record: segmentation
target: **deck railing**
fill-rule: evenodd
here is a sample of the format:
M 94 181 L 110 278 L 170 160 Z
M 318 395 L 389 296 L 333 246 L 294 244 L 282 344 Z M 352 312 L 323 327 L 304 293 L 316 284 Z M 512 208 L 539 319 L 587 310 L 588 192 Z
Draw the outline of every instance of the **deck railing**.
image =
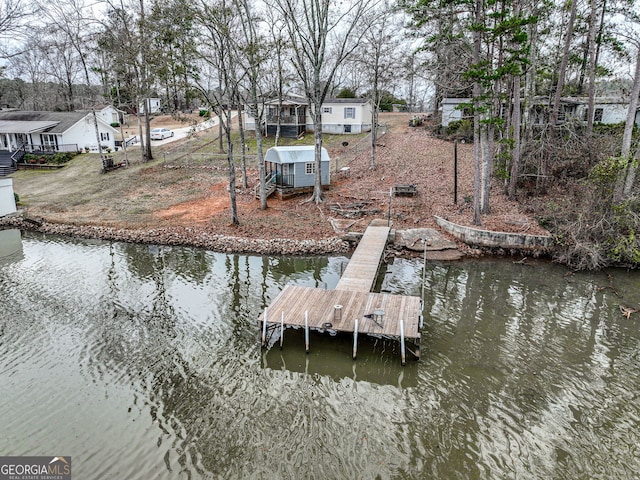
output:
M 278 117 L 278 115 L 266 115 L 266 122 L 270 124 L 274 124 L 278 122 L 279 117 L 281 125 L 306 125 L 306 115 L 296 115 L 282 116 Z
M 78 144 L 71 144 L 49 145 L 42 145 L 26 144 L 22 147 L 26 153 L 46 153 L 69 152 L 79 152 Z

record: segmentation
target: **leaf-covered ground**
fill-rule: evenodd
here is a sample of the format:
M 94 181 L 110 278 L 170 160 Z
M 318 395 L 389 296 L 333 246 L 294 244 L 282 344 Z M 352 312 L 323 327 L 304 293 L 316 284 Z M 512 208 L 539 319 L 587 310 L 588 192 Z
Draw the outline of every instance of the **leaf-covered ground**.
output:
M 336 235 L 332 224 L 362 232 L 372 218 L 386 218 L 389 214 L 395 228 L 436 227 L 433 216 L 438 215 L 458 223 L 471 225 L 473 185 L 472 145 L 458 145 L 458 203 L 454 203 L 453 143 L 434 138 L 425 127 L 408 127 L 410 114 L 383 114 L 381 121 L 388 125 L 387 132 L 378 141 L 376 168 L 370 169 L 369 137 L 360 136 L 334 137 L 325 143 L 332 159 L 332 185 L 324 192 L 325 200 L 321 205 L 305 202 L 307 195 L 284 200 L 268 199 L 269 208 L 263 212 L 253 194 L 257 179 L 257 169 L 248 169 L 249 188 L 237 187 L 237 198 L 240 226 L 231 226 L 227 173 L 222 159 L 216 166 L 191 163 L 172 164 L 165 159 L 194 149 L 194 142 L 206 143 L 207 135 L 214 136 L 216 132 L 200 132 L 198 138 L 182 141 L 156 152 L 156 161 L 146 164 L 133 161 L 130 166 L 101 175 L 99 159 L 92 155 L 81 155 L 62 170 L 51 172 L 20 171 L 14 175 L 14 188 L 20 196 L 27 215 L 61 223 L 114 226 L 135 229 L 158 227 L 189 226 L 197 236 L 198 231 L 253 238 L 283 238 L 302 239 L 323 238 Z M 519 204 L 508 201 L 496 180 L 491 197 L 492 214 L 483 216 L 482 228 L 499 231 L 538 234 L 546 233 Z M 390 198 L 389 192 L 393 185 L 416 185 L 417 196 Z M 354 204 L 371 213 L 359 218 L 344 218 L 335 211 L 355 210 Z M 185 126 L 169 118 L 155 119 L 152 125 Z M 134 148 L 129 155 L 134 159 L 138 152 Z M 348 173 L 339 172 L 342 167 L 349 167 Z M 236 172 L 239 185 L 241 171 Z

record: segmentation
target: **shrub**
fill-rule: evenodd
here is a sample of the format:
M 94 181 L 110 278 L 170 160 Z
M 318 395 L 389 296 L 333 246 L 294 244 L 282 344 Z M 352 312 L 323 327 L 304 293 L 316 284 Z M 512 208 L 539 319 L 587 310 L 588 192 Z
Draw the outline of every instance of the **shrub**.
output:
M 20 200 L 20 198 L 18 194 L 14 192 L 14 198 L 16 205 L 19 204 Z
M 60 164 L 58 165 L 64 164 L 68 162 L 73 158 L 73 154 L 70 152 L 58 152 L 51 157 L 50 162 L 56 164 Z
M 462 120 L 455 120 L 450 122 L 447 126 L 445 132 L 448 135 L 464 138 L 473 138 L 473 127 L 472 122 L 468 119 L 464 119 Z
M 557 246 L 556 259 L 577 270 L 587 269 L 595 270 L 610 266 L 621 266 L 636 268 L 640 265 L 640 206 L 640 198 L 632 196 L 621 202 L 616 202 L 613 195 L 616 181 L 625 164 L 620 157 L 610 157 L 599 162 L 591 169 L 588 179 L 573 184 L 575 191 L 559 203 L 549 204 L 545 210 L 550 230 L 555 234 Z
M 204 109 L 200 109 L 199 112 L 199 116 L 201 117 L 208 118 L 210 117 L 210 113 L 209 110 Z

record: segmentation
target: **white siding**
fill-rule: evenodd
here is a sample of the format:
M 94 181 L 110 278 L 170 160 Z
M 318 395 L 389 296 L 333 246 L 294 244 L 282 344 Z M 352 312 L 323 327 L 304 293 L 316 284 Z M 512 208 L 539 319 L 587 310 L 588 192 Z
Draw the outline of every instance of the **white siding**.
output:
M 64 132 L 62 143 L 67 144 L 77 144 L 80 151 L 88 147 L 93 151 L 98 151 L 94 125 L 89 114 L 86 117 Z M 108 135 L 108 139 L 101 140 L 100 144 L 104 147 L 114 149 L 117 131 L 111 127 L 104 124 L 100 120 L 98 123 L 99 132 L 103 135 Z
M 442 115 L 441 126 L 446 127 L 453 121 L 461 120 L 463 117 L 463 111 L 457 108 L 461 103 L 465 103 L 471 100 L 467 98 L 462 98 L 448 99 L 446 98 L 442 100 Z
M 13 182 L 12 178 L 0 178 L 0 216 L 3 216 L 17 212 L 16 211 L 16 207 L 13 188 Z

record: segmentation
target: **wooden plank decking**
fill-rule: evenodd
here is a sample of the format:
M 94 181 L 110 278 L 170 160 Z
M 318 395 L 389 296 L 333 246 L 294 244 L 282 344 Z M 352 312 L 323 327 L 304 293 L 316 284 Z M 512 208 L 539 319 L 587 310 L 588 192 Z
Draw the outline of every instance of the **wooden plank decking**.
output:
M 366 230 L 341 277 L 336 287 L 337 290 L 346 290 L 362 292 L 370 292 L 375 283 L 381 257 L 384 251 L 390 230 L 389 226 L 378 226 L 370 225 Z
M 420 297 L 377 293 L 370 292 L 374 287 L 380 262 L 391 227 L 377 225 L 373 222 L 367 229 L 334 290 L 327 290 L 291 285 L 287 285 L 258 319 L 259 323 L 262 327 L 262 342 L 265 346 L 268 342 L 267 337 L 288 327 L 305 328 L 322 331 L 329 330 L 338 332 L 377 335 L 401 341 L 402 364 L 405 360 L 405 339 L 411 341 L 414 346 L 413 354 L 419 359 L 420 332 L 422 321 L 422 302 Z M 354 334 L 354 359 L 358 337 Z
M 358 332 L 364 334 L 374 334 L 392 337 L 400 337 L 400 320 L 404 321 L 404 336 L 414 340 L 420 338 L 419 325 L 422 308 L 420 297 L 375 293 L 366 293 L 343 290 L 324 290 L 301 286 L 287 285 L 267 309 L 267 323 L 279 325 L 283 314 L 285 326 L 305 327 L 305 313 L 308 313 L 308 323 L 310 329 L 332 330 L 350 333 L 354 332 L 355 318 L 359 321 Z M 383 310 L 384 314 L 379 326 L 373 319 L 374 310 Z M 335 314 L 335 305 L 341 305 L 339 316 Z M 262 322 L 264 314 L 258 320 Z

